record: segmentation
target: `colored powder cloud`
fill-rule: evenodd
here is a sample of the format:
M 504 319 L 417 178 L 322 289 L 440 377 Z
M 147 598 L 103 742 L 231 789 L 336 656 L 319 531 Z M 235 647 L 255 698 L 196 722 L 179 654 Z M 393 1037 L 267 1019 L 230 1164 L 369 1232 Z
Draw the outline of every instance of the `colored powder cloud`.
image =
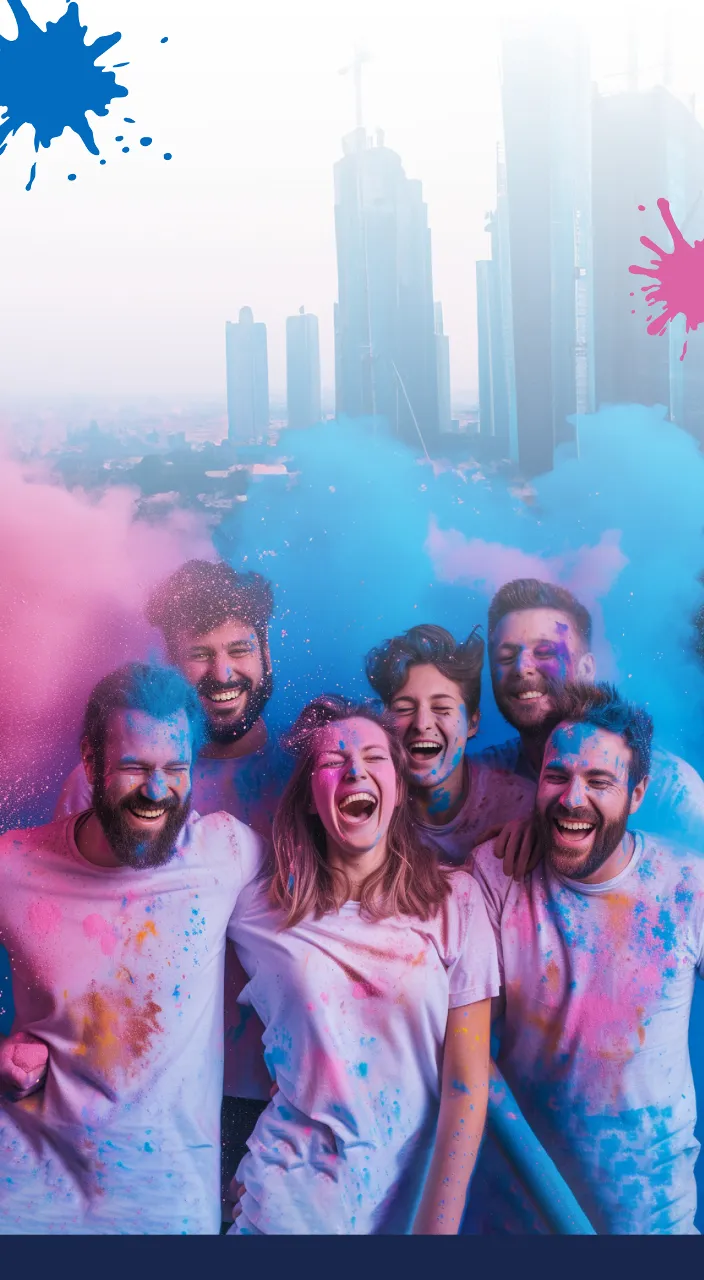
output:
M 43 481 L 41 472 L 24 468 L 7 458 L 0 458 L 0 560 L 4 566 L 0 587 L 0 719 L 4 727 L 0 747 L 0 829 L 48 819 L 62 779 L 75 762 L 82 711 L 88 693 L 98 678 L 125 660 L 145 657 L 156 648 L 157 638 L 140 615 L 150 588 L 191 553 L 213 555 L 211 544 L 197 519 L 186 512 L 175 515 L 163 526 L 151 526 L 133 519 L 135 493 L 112 489 L 98 502 Z

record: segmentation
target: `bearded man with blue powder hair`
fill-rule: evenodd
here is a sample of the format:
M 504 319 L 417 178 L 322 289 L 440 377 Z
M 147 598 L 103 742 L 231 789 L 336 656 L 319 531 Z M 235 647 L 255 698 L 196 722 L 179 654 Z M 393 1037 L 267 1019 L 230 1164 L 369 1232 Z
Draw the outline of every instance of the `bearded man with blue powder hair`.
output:
M 592 682 L 596 676 L 596 660 L 591 650 L 592 622 L 588 609 L 566 588 L 533 579 L 517 579 L 500 587 L 489 607 L 488 646 L 493 690 L 500 713 L 519 733 L 501 745 L 487 748 L 479 757 L 492 766 L 511 770 L 535 786 L 537 782 L 552 712 L 551 689 L 570 681 Z M 657 744 L 653 748 L 649 784 L 640 821 L 644 829 L 658 833 L 704 853 L 704 781 L 688 763 Z M 508 852 L 508 863 L 513 864 L 513 851 Z
M 704 861 L 637 829 L 650 779 L 652 723 L 646 711 L 623 700 L 611 685 L 581 683 L 553 694 L 537 787 L 535 821 L 541 859 L 523 881 L 505 875 L 491 841 L 474 850 L 471 870 L 481 886 L 497 942 L 503 988 L 495 1012 L 502 1022 L 497 1063 L 529 1124 L 571 1189 L 598 1234 L 697 1234 L 694 1222 L 697 1203 L 694 1167 L 700 1145 L 695 1138 L 696 1102 L 688 1046 L 688 1031 L 696 978 L 704 976 Z M 521 1233 L 548 1230 L 490 1138 L 480 1157 L 470 1199 L 466 1233 Z
M 174 668 L 132 663 L 101 679 L 87 702 L 82 746 L 83 766 L 93 792 L 89 807 L 41 828 L 6 833 L 0 840 L 0 942 L 10 954 L 16 1015 L 11 1035 L 0 1040 L 0 1234 L 216 1234 L 220 1228 L 220 1123 L 223 1069 L 223 993 L 226 934 L 241 890 L 260 874 L 266 845 L 248 826 L 224 812 L 200 816 L 191 805 L 191 771 L 206 730 L 199 699 L 192 685 Z

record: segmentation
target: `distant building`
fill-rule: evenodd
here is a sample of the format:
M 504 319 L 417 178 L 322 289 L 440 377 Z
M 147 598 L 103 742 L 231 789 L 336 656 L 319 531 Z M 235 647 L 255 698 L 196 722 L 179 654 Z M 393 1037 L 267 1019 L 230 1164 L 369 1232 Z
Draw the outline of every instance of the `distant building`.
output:
M 704 442 L 704 333 L 690 333 L 686 357 L 680 361 L 685 335 L 683 316 L 671 323 L 663 336 L 648 335 L 645 317 L 650 314 L 640 289 L 647 279 L 629 273 L 630 264 L 648 265 L 653 253 L 639 242 L 643 234 L 670 252 L 671 241 L 656 204 L 659 197 L 668 198 L 676 222 L 689 241 L 704 236 L 704 130 L 686 104 L 660 85 L 645 92 L 632 91 L 596 97 L 594 107 L 593 205 L 596 330 L 596 387 L 598 403 L 664 404 L 673 420 Z
M 496 240 L 503 242 L 496 271 L 481 267 L 478 278 L 483 371 L 482 430 L 508 443 L 509 452 L 527 477 L 552 469 L 555 446 L 575 436 L 567 416 L 592 411 L 594 404 L 591 244 L 591 89 L 586 45 L 574 24 L 554 19 L 548 30 L 530 22 L 504 39 L 502 77 L 506 196 L 505 212 L 497 209 Z M 493 406 L 487 400 L 487 388 L 493 386 L 498 394 Z M 504 372 L 497 371 L 494 356 L 505 362 Z M 507 330 L 507 307 L 512 320 Z
M 438 394 L 438 429 L 441 434 L 452 432 L 450 358 L 449 345 L 449 338 L 444 332 L 442 304 L 436 301 L 434 310 L 435 320 L 436 367 Z
M 292 428 L 305 428 L 321 421 L 321 378 L 318 322 L 317 317 L 304 311 L 302 306 L 298 315 L 286 319 L 287 397 L 287 412 L 288 426 Z
M 502 149 L 497 148 L 497 207 L 495 213 L 488 215 L 487 229 L 491 237 L 491 259 L 476 262 L 479 387 L 479 434 L 489 454 L 518 462 L 519 456 L 516 415 L 516 391 L 513 355 L 513 315 L 511 299 L 510 249 L 505 165 Z
M 260 437 L 269 427 L 269 392 L 266 324 L 254 322 L 251 308 L 245 306 L 240 310 L 238 322 L 226 322 L 226 352 L 229 441 L 246 442 Z
M 343 139 L 343 158 L 335 164 L 335 212 L 338 278 L 338 299 L 335 314 L 336 414 L 351 417 L 380 415 L 386 418 L 396 434 L 418 446 L 420 437 L 428 447 L 439 432 L 438 386 L 430 234 L 421 183 L 407 178 L 399 156 L 384 145 L 383 134 L 378 130 L 375 144 L 361 127 Z

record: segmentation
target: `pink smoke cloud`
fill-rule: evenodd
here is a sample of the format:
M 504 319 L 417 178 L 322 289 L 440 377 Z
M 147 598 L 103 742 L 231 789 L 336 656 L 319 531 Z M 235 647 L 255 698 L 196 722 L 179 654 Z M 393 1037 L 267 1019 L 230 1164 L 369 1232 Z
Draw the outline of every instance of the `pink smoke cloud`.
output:
M 113 488 L 98 500 L 53 485 L 8 458 L 0 462 L 0 670 L 0 719 L 3 729 L 0 747 L 0 815 L 3 827 L 13 823 L 13 813 L 31 797 L 33 812 L 44 796 L 49 807 L 63 774 L 75 761 L 81 715 L 89 689 L 103 675 L 125 660 L 144 658 L 158 651 L 159 638 L 141 617 L 146 597 L 156 583 L 190 556 L 215 557 L 204 522 L 190 512 L 176 511 L 158 526 L 135 520 L 135 492 Z
M 605 530 L 596 546 L 586 546 L 551 557 L 542 557 L 499 543 L 491 543 L 479 538 L 468 539 L 457 530 L 442 530 L 432 519 L 425 546 L 438 581 L 466 585 L 490 598 L 503 584 L 517 578 L 535 578 L 568 588 L 587 606 L 592 614 L 594 626 L 594 648 L 599 660 L 599 673 L 602 678 L 613 678 L 615 671 L 606 639 L 600 602 L 607 594 L 628 562 L 620 546 L 620 530 Z

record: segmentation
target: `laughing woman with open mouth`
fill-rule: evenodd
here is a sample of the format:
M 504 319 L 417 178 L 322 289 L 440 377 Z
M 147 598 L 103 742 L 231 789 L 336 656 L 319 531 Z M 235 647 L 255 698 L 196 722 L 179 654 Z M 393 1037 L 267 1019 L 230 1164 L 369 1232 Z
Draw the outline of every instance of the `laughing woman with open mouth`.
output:
M 404 752 L 387 722 L 372 709 L 327 696 L 308 704 L 287 739 L 298 760 L 274 819 L 274 874 L 241 896 L 230 931 L 250 980 L 240 999 L 252 1005 L 264 1024 L 265 1057 L 278 1089 L 257 1124 L 235 1178 L 240 1190 L 232 1234 L 457 1234 L 485 1120 L 488 1090 L 490 999 L 500 989 L 495 944 L 478 886 L 465 871 L 443 868 L 418 839 L 409 812 Z

